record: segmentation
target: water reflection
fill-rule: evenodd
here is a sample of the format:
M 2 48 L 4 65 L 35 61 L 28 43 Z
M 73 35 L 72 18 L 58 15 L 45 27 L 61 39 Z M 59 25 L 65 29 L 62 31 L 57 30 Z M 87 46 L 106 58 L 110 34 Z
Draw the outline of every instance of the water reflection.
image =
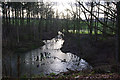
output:
M 64 42 L 64 39 L 63 41 L 61 34 L 62 36 L 61 32 L 59 35 L 51 40 L 46 40 L 42 41 L 46 44 L 41 48 L 37 49 L 31 51 L 27 53 L 21 54 L 20 57 L 21 57 L 20 64 L 21 74 L 20 72 L 21 76 L 22 76 L 29 73 L 31 75 L 37 75 L 41 73 L 48 74 L 54 72 L 54 73 L 58 73 L 63 72 L 68 70 L 66 69 L 78 70 L 87 69 L 85 68 L 90 68 L 89 64 L 84 60 L 71 53 L 63 53 L 60 49 L 62 46 Z M 16 60 L 14 59 L 16 59 L 15 57 L 12 61 L 12 63 L 17 64 Z M 15 70 L 13 71 L 14 75 L 16 73 Z M 14 70 L 15 68 L 15 66 L 12 66 Z

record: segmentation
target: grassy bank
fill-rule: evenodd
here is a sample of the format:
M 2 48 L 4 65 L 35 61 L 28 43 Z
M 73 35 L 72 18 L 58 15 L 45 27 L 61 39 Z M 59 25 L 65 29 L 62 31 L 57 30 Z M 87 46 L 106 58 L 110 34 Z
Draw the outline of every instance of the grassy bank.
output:
M 2 51 L 3 49 L 3 54 L 10 53 L 24 53 L 31 50 L 38 48 L 44 45 L 45 44 L 41 41 L 35 41 L 33 42 L 29 41 L 29 42 L 17 44 L 14 44 L 9 46 L 7 45 L 8 46 L 3 46 Z
M 33 35 L 30 40 L 29 37 L 26 35 L 23 36 L 25 37 L 20 37 L 20 42 L 19 43 L 14 39 L 11 41 L 12 40 L 8 41 L 10 40 L 6 41 L 8 40 L 3 40 L 2 42 L 3 46 L 2 44 L 3 54 L 10 53 L 10 52 L 13 53 L 24 53 L 31 50 L 38 48 L 44 45 L 43 39 L 44 40 L 49 40 L 55 37 L 56 35 L 57 37 L 57 32 L 47 31 L 48 32 L 43 32 L 41 36 L 40 34 L 41 39 L 37 39 L 36 37 L 35 41 Z
M 113 65 L 116 64 L 115 57 L 115 37 L 108 37 L 104 38 L 101 34 L 98 35 L 98 39 L 96 41 L 95 38 L 94 34 L 91 38 L 88 34 L 79 34 L 69 33 L 65 33 L 64 39 L 65 41 L 62 48 L 61 49 L 62 51 L 66 53 L 69 52 L 70 52 L 86 60 L 89 64 L 95 68 L 98 68 L 99 67 L 107 72 L 107 71 L 111 71 L 111 68 L 109 68 L 109 65 Z M 118 70 L 116 71 L 119 71 L 119 69 L 117 68 Z

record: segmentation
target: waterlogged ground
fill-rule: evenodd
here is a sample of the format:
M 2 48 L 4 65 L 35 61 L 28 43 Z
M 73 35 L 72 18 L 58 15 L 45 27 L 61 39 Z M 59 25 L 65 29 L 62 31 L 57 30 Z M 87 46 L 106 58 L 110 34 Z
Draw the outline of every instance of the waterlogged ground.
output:
M 56 37 L 50 40 L 46 40 L 42 41 L 46 44 L 43 47 L 33 50 L 23 54 L 19 53 L 17 53 L 17 54 L 13 55 L 10 59 L 9 56 L 5 62 L 6 65 L 10 65 L 11 67 L 12 73 L 11 71 L 12 76 L 16 77 L 18 72 L 17 63 L 18 65 L 17 57 L 18 55 L 19 54 L 20 58 L 20 65 L 19 63 L 20 68 L 20 72 L 19 72 L 21 76 L 24 76 L 25 75 L 29 77 L 34 75 L 47 74 L 53 73 L 57 74 L 61 72 L 65 72 L 69 70 L 69 69 L 72 70 L 78 70 L 87 69 L 91 69 L 91 67 L 86 61 L 75 55 L 71 53 L 63 53 L 60 49 L 62 46 L 64 42 L 64 40 L 62 38 L 63 33 L 62 35 L 59 31 L 59 35 Z M 6 71 L 10 71 L 10 69 L 11 68 L 6 68 L 9 69 L 9 70 Z M 7 74 L 10 75 L 10 73 Z

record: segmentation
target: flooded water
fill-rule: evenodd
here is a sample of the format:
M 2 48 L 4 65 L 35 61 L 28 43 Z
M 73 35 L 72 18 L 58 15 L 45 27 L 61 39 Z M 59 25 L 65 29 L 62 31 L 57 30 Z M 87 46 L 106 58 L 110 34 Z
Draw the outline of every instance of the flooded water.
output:
M 64 42 L 64 40 L 63 40 L 61 35 L 63 34 L 58 33 L 60 34 L 56 37 L 50 40 L 46 40 L 42 41 L 46 44 L 43 47 L 33 50 L 23 54 L 23 53 L 18 55 L 20 55 L 20 75 L 22 76 L 26 75 L 29 76 L 33 75 L 46 74 L 55 73 L 57 74 L 61 72 L 65 72 L 69 69 L 76 70 L 80 70 L 84 69 L 91 68 L 91 67 L 86 61 L 71 53 L 63 53 L 60 49 L 62 46 Z M 12 76 L 17 76 L 17 55 L 13 55 L 11 59 Z

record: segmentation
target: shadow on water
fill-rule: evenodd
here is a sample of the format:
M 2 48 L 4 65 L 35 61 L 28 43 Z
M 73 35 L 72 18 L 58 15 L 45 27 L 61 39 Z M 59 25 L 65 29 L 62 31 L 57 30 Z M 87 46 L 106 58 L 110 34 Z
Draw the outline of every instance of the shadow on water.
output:
M 62 36 L 65 36 L 60 32 L 58 32 L 58 36 L 50 40 L 46 40 L 42 41 L 46 44 L 42 47 L 23 54 L 20 54 L 20 71 L 19 69 L 20 76 L 24 76 L 25 75 L 29 76 L 34 75 L 38 75 L 42 73 L 45 74 L 55 73 L 57 74 L 61 72 L 65 72 L 68 70 L 66 69 L 77 70 L 88 69 L 88 68 L 90 69 L 91 67 L 86 61 L 75 55 L 71 53 L 63 53 L 60 49 L 62 46 L 64 42 L 64 39 L 63 41 Z M 16 66 L 18 62 L 17 61 L 17 55 L 13 55 L 11 59 L 12 75 L 13 76 L 17 76 L 18 71 Z

